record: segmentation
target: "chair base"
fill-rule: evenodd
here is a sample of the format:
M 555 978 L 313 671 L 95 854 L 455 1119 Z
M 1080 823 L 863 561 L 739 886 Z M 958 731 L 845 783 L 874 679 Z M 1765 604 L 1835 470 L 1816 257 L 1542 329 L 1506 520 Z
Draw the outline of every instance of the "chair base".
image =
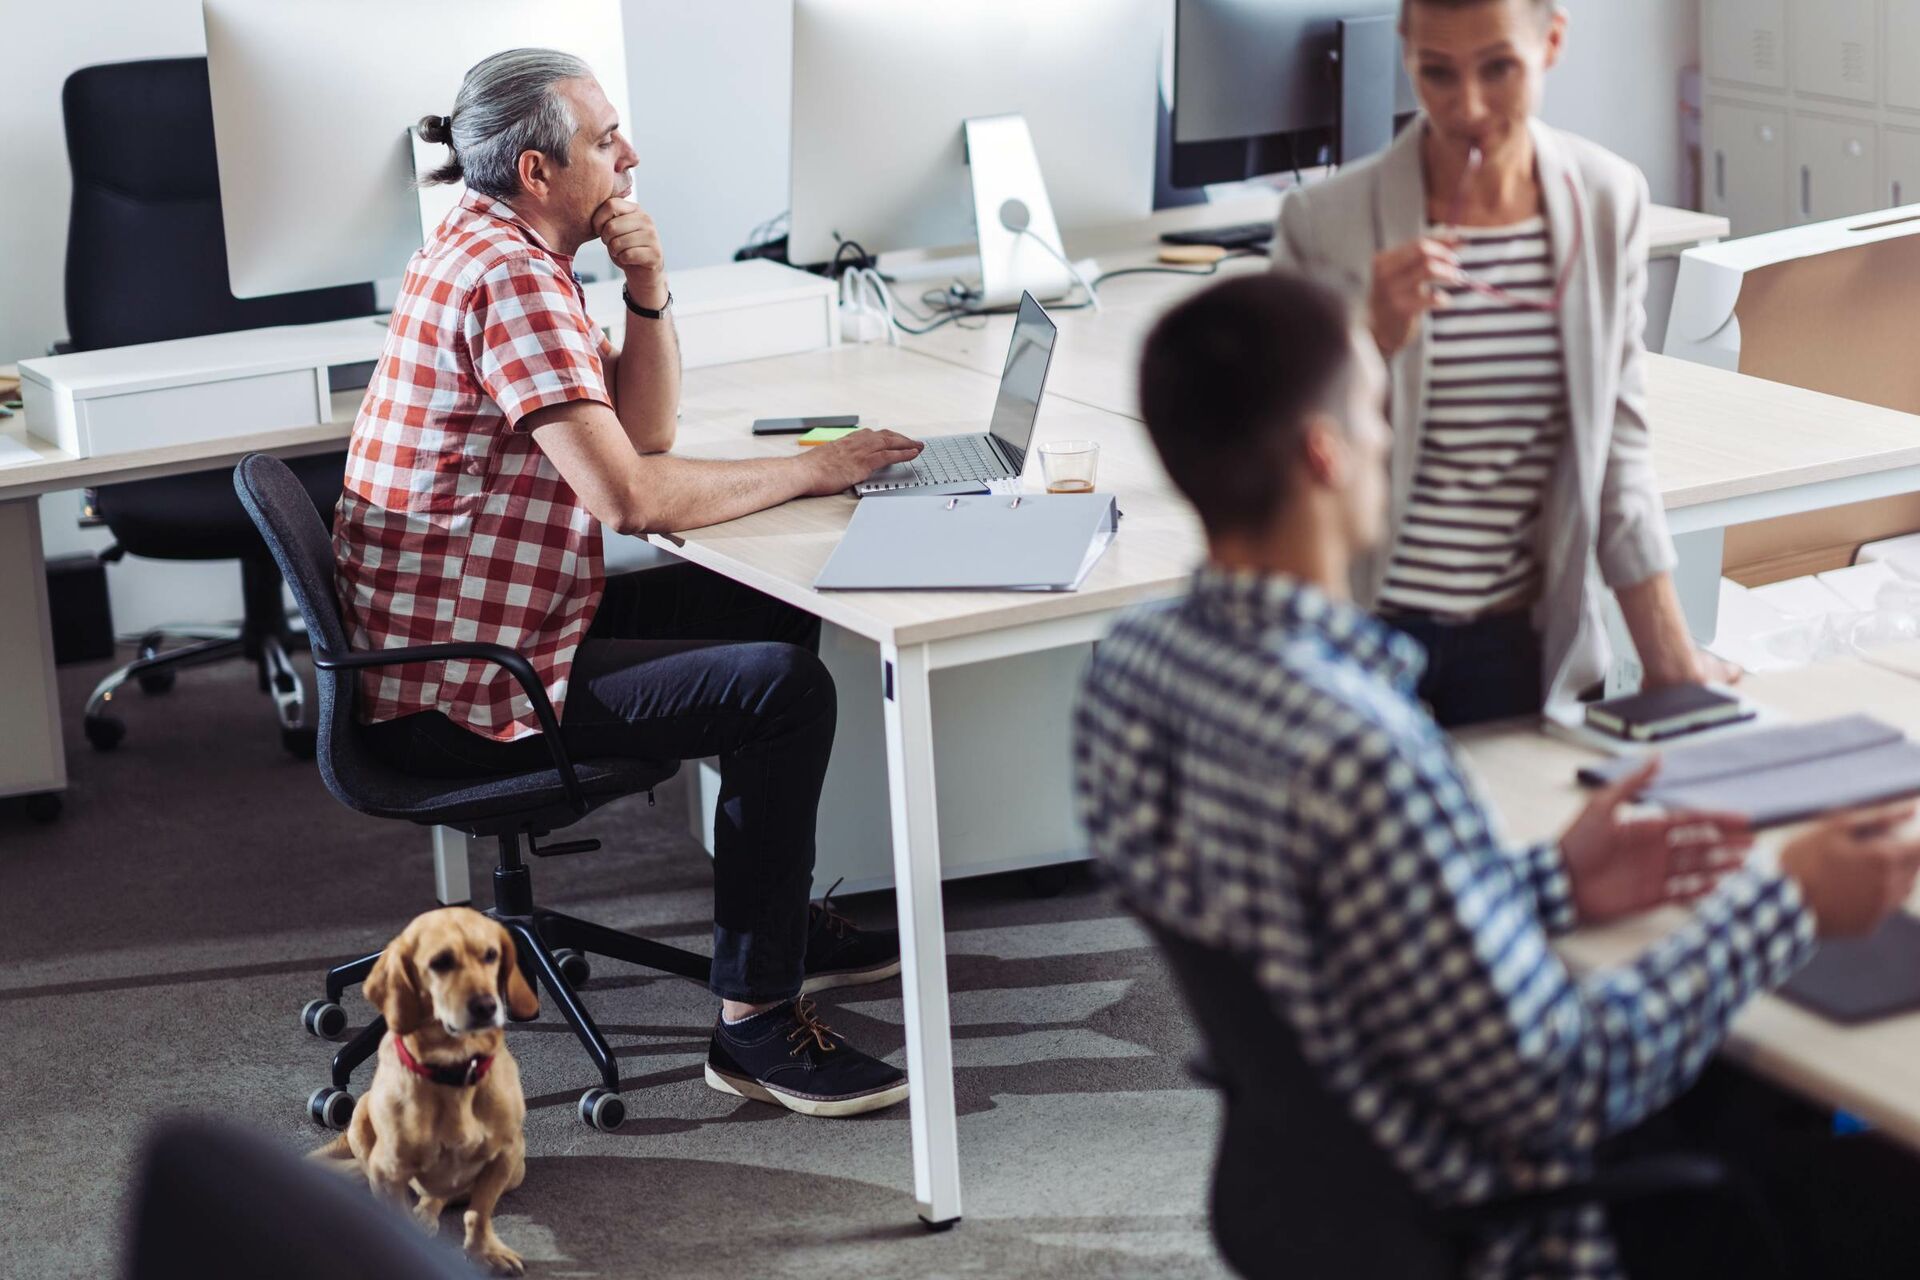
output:
M 305 687 L 287 653 L 297 639 L 287 622 L 280 600 L 280 578 L 276 570 L 243 560 L 243 585 L 246 597 L 246 619 L 240 627 L 215 628 L 199 627 L 150 632 L 141 638 L 139 657 L 105 677 L 94 689 L 84 710 L 83 729 L 96 750 L 110 751 L 125 737 L 126 723 L 109 713 L 114 694 L 130 680 L 152 695 L 171 691 L 179 669 L 244 657 L 257 663 L 259 687 L 273 696 L 283 745 L 295 758 L 311 759 L 315 751 L 315 729 L 307 722 Z M 164 652 L 161 645 L 169 635 L 193 642 Z
M 615 1128 L 622 1108 L 609 1106 L 598 1094 L 618 1095 L 622 1088 L 617 1059 L 564 971 L 580 962 L 577 953 L 601 956 L 706 983 L 712 966 L 709 958 L 561 913 L 539 909 L 533 904 L 530 871 L 518 863 L 516 841 L 503 837 L 503 859 L 494 876 L 495 905 L 483 913 L 503 925 L 514 938 L 519 964 L 531 983 L 537 984 L 560 1010 L 598 1069 L 601 1084 L 583 1097 L 580 1111 L 589 1128 Z M 348 1093 L 353 1071 L 375 1053 L 387 1028 L 383 1017 L 376 1017 L 334 1055 L 331 1066 L 332 1091 Z M 337 1005 L 348 987 L 363 982 L 382 954 L 376 952 L 334 968 L 326 976 L 327 1003 Z

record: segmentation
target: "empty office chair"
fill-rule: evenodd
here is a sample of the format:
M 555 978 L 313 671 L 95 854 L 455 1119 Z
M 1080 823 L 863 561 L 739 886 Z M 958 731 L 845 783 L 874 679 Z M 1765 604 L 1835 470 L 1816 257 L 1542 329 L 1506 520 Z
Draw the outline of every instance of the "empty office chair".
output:
M 592 851 L 597 840 L 539 846 L 537 839 L 572 823 L 604 803 L 651 789 L 677 772 L 678 763 L 619 758 L 571 760 L 546 691 L 526 659 L 514 650 L 491 644 L 463 643 L 351 652 L 336 598 L 331 539 L 296 477 L 276 458 L 254 453 L 236 467 L 233 483 L 293 592 L 309 631 L 319 695 L 317 756 L 324 783 L 339 801 L 358 812 L 497 838 L 499 851 L 490 915 L 513 933 L 521 964 L 564 1014 L 600 1070 L 602 1085 L 585 1091 L 579 1114 L 594 1129 L 615 1129 L 624 1117 L 617 1060 L 573 990 L 590 975 L 587 952 L 706 982 L 711 971 L 708 958 L 536 907 L 521 850 L 542 857 Z M 553 768 L 470 781 L 420 778 L 393 770 L 365 747 L 356 714 L 361 670 L 457 657 L 495 661 L 517 679 L 543 725 Z M 309 1099 L 309 1114 L 326 1127 L 343 1128 L 351 1111 L 350 1072 L 377 1049 L 385 1024 L 377 1017 L 333 1059 L 332 1082 Z M 379 957 L 376 953 L 333 969 L 326 977 L 326 997 L 308 1004 L 302 1022 L 315 1034 L 331 1039 L 345 1029 L 346 1017 L 338 1003 L 347 986 L 363 981 Z
M 450 1243 L 428 1239 L 408 1217 L 372 1198 L 363 1179 L 351 1180 L 300 1158 L 269 1139 L 227 1124 L 182 1117 L 157 1126 L 140 1155 L 121 1273 L 124 1280 L 317 1280 L 473 1280 L 476 1272 Z
M 1321 1280 L 1448 1280 L 1459 1275 L 1469 1248 L 1483 1233 L 1585 1203 L 1620 1204 L 1656 1197 L 1720 1197 L 1737 1214 L 1748 1209 L 1724 1166 L 1712 1158 L 1675 1152 L 1608 1165 L 1580 1184 L 1502 1199 L 1466 1210 L 1443 1211 L 1421 1199 L 1339 1099 L 1326 1090 L 1244 956 L 1192 942 L 1148 923 L 1207 1045 L 1197 1073 L 1223 1091 L 1226 1105 L 1212 1186 L 1211 1214 L 1214 1237 L 1226 1261 L 1242 1276 Z M 1783 1274 L 1772 1231 L 1758 1220 L 1750 1234 L 1728 1243 L 1728 1274 L 1758 1279 Z
M 371 284 L 244 300 L 233 298 L 229 286 L 206 58 L 178 58 L 99 65 L 78 70 L 64 83 L 63 108 L 73 187 L 65 276 L 66 307 L 72 350 L 82 351 L 269 326 L 308 323 L 372 314 L 376 305 Z M 108 711 L 115 691 L 130 679 L 151 694 L 170 689 L 179 668 L 242 656 L 258 665 L 262 689 L 273 693 L 285 746 L 299 756 L 311 755 L 313 737 L 304 715 L 304 690 L 285 653 L 291 641 L 278 574 L 233 494 L 230 471 L 219 469 L 100 487 L 90 495 L 89 508 L 117 539 L 104 558 L 128 555 L 173 560 L 239 560 L 243 581 L 244 620 L 238 628 L 198 628 L 182 634 L 195 642 L 161 652 L 168 636 L 152 632 L 143 638 L 138 659 L 100 682 L 86 706 L 84 732 L 97 749 L 111 749 L 125 736 L 125 723 Z M 346 455 L 336 451 L 291 463 L 316 509 L 329 516 L 341 490 Z

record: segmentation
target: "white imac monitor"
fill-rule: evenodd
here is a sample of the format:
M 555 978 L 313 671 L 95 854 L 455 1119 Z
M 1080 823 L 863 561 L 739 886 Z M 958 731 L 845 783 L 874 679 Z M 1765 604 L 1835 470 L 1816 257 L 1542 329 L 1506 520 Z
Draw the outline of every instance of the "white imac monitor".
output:
M 423 193 L 416 189 L 409 129 L 424 115 L 449 113 L 466 69 L 493 53 L 523 45 L 553 48 L 584 58 L 615 105 L 629 111 L 620 0 L 202 0 L 231 290 L 244 298 L 397 277 L 422 241 Z M 450 209 L 459 193 L 452 187 L 425 191 L 426 209 Z
M 794 0 L 790 260 L 799 265 L 831 259 L 838 238 L 856 240 L 870 253 L 974 244 L 975 224 L 963 143 L 963 120 L 1014 114 L 1025 116 L 1057 223 L 1063 228 L 1120 224 L 1145 217 L 1152 205 L 1160 65 L 1170 10 L 1166 0 Z

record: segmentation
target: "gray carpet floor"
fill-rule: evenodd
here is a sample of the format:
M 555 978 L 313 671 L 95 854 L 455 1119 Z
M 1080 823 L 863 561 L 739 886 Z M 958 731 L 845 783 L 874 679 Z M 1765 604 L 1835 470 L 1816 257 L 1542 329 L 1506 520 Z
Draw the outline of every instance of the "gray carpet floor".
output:
M 957 1231 L 929 1235 L 913 1217 L 907 1108 L 851 1120 L 814 1120 L 711 1092 L 700 1075 L 715 1003 L 699 986 L 600 961 L 585 998 L 623 1060 L 629 1120 L 615 1135 L 586 1130 L 573 1106 L 595 1073 L 555 1010 L 509 1033 L 529 1097 L 527 1182 L 503 1201 L 499 1231 L 539 1276 L 804 1277 L 1220 1277 L 1203 1210 L 1219 1104 L 1185 1072 L 1195 1041 L 1169 981 L 1142 934 L 1080 870 L 1051 898 L 1017 875 L 949 884 L 947 906 L 965 1218 Z M 71 784 L 62 818 L 39 826 L 16 804 L 0 806 L 0 1277 L 101 1277 L 116 1271 L 134 1153 L 157 1116 L 196 1111 L 248 1124 L 298 1152 L 323 1141 L 302 1110 L 332 1051 L 297 1026 L 329 963 L 379 947 L 413 914 L 434 905 L 426 831 L 353 815 L 327 796 L 314 769 L 281 753 L 269 705 L 242 664 L 188 671 L 166 697 L 122 696 L 128 736 L 114 753 L 95 755 L 78 732 L 80 706 L 105 665 L 61 671 Z M 650 810 L 644 800 L 609 807 L 572 830 L 604 840 L 602 852 L 537 864 L 535 889 L 544 905 L 705 950 L 711 907 L 710 863 L 686 834 L 676 785 Z M 828 1020 L 869 1050 L 903 1060 L 900 988 L 893 982 L 825 994 Z M 870 894 L 841 904 L 857 921 L 892 922 L 892 897 Z M 347 1005 L 356 1024 L 369 1016 L 356 992 Z

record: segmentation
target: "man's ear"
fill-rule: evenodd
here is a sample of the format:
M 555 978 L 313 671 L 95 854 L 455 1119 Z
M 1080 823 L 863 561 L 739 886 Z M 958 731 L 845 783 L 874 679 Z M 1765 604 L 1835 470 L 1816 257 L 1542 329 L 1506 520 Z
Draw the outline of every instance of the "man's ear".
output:
M 539 1005 L 536 994 L 527 982 L 517 962 L 517 951 L 511 932 L 501 927 L 499 973 L 497 988 L 513 1019 L 523 1021 L 530 1020 L 538 1015 Z
M 1345 429 L 1329 414 L 1318 411 L 1308 415 L 1303 425 L 1300 448 L 1300 464 L 1309 483 L 1317 488 L 1338 489 L 1345 485 L 1351 460 Z
M 427 1019 L 427 999 L 419 989 L 417 971 L 410 958 L 410 945 L 404 934 L 387 947 L 363 984 L 364 995 L 386 1020 L 388 1030 L 396 1035 L 410 1034 Z
M 542 152 L 532 149 L 521 151 L 516 167 L 522 189 L 543 200 L 549 192 L 553 165 L 551 160 Z

